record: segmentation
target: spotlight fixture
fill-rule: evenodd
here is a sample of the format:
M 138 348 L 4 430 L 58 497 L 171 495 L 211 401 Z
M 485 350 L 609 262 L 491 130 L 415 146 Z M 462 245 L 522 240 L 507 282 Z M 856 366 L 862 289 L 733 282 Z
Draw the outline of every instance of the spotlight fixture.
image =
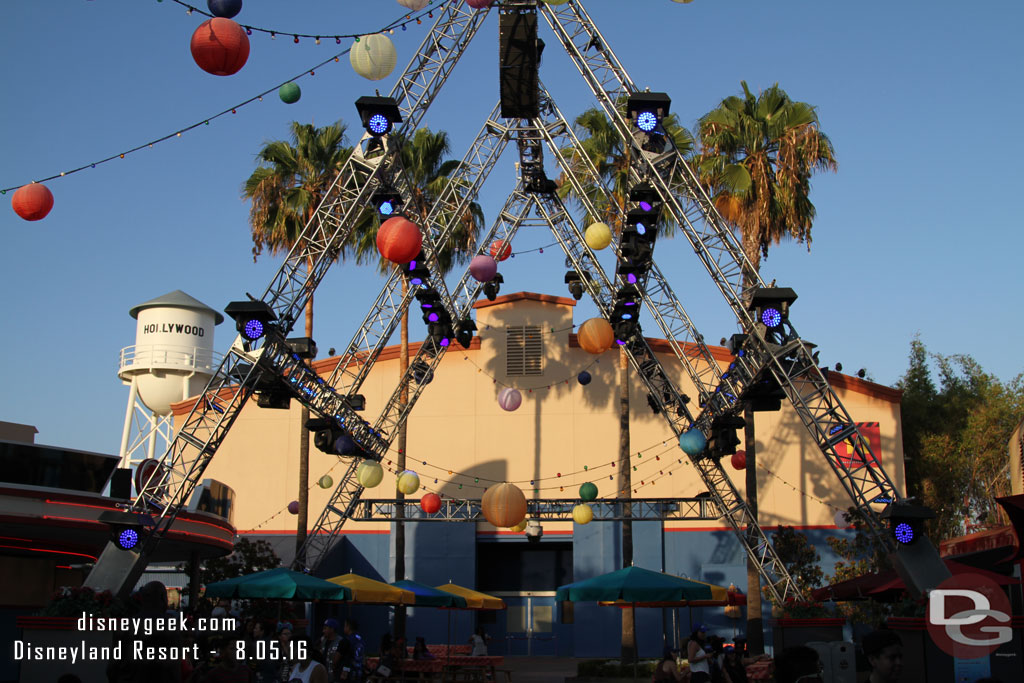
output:
M 657 414 L 661 412 L 661 408 L 657 400 L 653 394 L 647 393 L 647 402 L 653 413 Z
M 457 341 L 463 348 L 468 349 L 471 345 L 474 333 L 477 329 L 475 322 L 470 318 L 465 318 L 460 321 L 456 327 L 456 332 L 455 336 Z
M 843 366 L 841 362 L 837 362 L 834 367 L 836 372 L 842 372 L 843 368 Z
M 374 137 L 381 137 L 391 132 L 394 124 L 402 122 L 397 102 L 394 98 L 364 96 L 356 100 L 356 105 L 363 127 Z
M 423 285 L 429 278 L 430 272 L 427 267 L 424 252 L 421 250 L 417 256 L 408 263 L 401 266 L 403 275 L 408 279 L 410 285 L 414 286 Z
M 639 130 L 648 133 L 654 132 L 661 122 L 663 118 L 669 114 L 671 101 L 667 93 L 647 92 L 633 94 L 627 100 L 627 113 Z
M 306 337 L 299 337 L 286 339 L 286 343 L 293 353 L 302 359 L 307 360 L 313 359 L 317 356 L 318 350 L 316 343 L 312 338 Z
M 125 512 L 108 510 L 99 514 L 98 521 L 107 524 L 110 530 L 110 540 L 119 550 L 139 552 L 146 538 L 147 532 L 145 526 L 154 524 L 152 518 L 148 516 L 142 516 Z
M 395 191 L 389 188 L 382 188 L 374 192 L 371 198 L 373 204 L 378 213 L 383 219 L 391 216 L 400 210 L 404 202 L 402 196 Z
M 333 420 L 325 418 L 312 418 L 307 420 L 305 425 L 306 429 L 314 433 L 314 444 L 316 448 L 325 453 L 336 455 L 340 454 L 335 447 L 338 440 L 347 433 Z
M 722 415 L 712 420 L 707 450 L 710 457 L 721 457 L 735 454 L 740 441 L 736 431 L 744 428 L 746 424 L 745 420 L 737 415 Z
M 771 343 L 781 343 L 785 339 L 783 334 L 784 328 L 783 323 L 787 321 L 790 305 L 796 300 L 797 296 L 792 288 L 781 288 L 772 287 L 755 289 L 747 308 L 754 313 L 756 323 L 764 326 L 765 340 Z
M 500 273 L 496 273 L 494 277 L 483 285 L 483 290 L 484 294 L 489 301 L 495 301 L 500 291 L 500 285 L 504 283 L 503 277 Z
M 429 365 L 422 361 L 418 361 L 409 366 L 413 378 L 417 384 L 425 385 L 430 383 L 433 378 L 433 372 L 429 366 Z
M 904 501 L 890 503 L 881 514 L 881 518 L 888 521 L 892 535 L 899 545 L 911 545 L 924 535 L 924 524 L 926 520 L 936 518 L 935 513 L 928 507 Z
M 864 379 L 866 376 L 866 371 L 864 368 L 860 368 L 856 373 L 859 378 Z
M 255 341 L 263 337 L 267 332 L 271 323 L 277 318 L 269 305 L 262 301 L 235 301 L 228 304 L 224 309 L 228 316 L 235 320 L 237 330 L 247 342 Z
M 656 207 L 660 204 L 661 198 L 650 184 L 644 182 L 637 185 L 630 190 L 629 201 L 638 203 L 641 210 L 648 212 L 654 211 Z
M 582 298 L 584 291 L 584 278 L 587 282 L 594 280 L 591 273 L 584 271 L 582 275 L 575 270 L 570 270 L 565 274 L 564 281 L 568 286 L 569 291 L 573 298 L 578 301 Z

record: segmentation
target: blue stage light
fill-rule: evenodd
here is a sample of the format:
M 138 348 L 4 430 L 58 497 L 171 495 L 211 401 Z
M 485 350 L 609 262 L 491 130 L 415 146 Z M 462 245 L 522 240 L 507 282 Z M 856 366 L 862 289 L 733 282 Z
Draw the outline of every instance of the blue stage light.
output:
M 776 308 L 767 308 L 763 310 L 761 317 L 761 322 L 770 328 L 774 328 L 781 324 L 782 318 L 781 314 Z
M 652 111 L 643 111 L 638 114 L 636 118 L 636 124 L 639 129 L 645 132 L 650 132 L 656 128 L 658 121 L 657 116 Z
M 653 205 L 646 201 L 640 201 L 639 205 L 642 210 L 647 211 L 652 211 L 653 209 Z
M 902 544 L 910 544 L 914 539 L 914 531 L 911 525 L 902 521 L 894 527 L 894 535 L 897 541 Z
M 263 336 L 265 332 L 265 328 L 263 324 L 260 320 L 253 319 L 245 322 L 243 333 L 246 338 L 251 341 L 257 340 Z
M 645 226 L 641 223 L 637 223 L 636 226 L 636 230 L 638 235 L 643 235 L 647 232 L 646 226 Z
M 388 132 L 390 128 L 390 121 L 385 115 L 378 113 L 372 115 L 369 119 L 367 125 L 369 131 L 375 135 L 382 135 Z
M 394 211 L 394 205 L 391 200 L 386 200 L 381 203 L 379 207 L 379 213 L 386 216 L 391 215 Z
M 133 529 L 124 529 L 118 536 L 117 542 L 119 547 L 124 550 L 130 550 L 136 546 L 139 540 L 138 532 Z

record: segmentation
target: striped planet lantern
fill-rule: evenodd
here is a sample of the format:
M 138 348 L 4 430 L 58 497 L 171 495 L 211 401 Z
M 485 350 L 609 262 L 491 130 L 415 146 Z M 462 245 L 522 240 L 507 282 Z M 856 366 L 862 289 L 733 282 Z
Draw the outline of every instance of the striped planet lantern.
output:
M 507 411 L 514 411 L 518 409 L 522 402 L 522 395 L 517 389 L 505 387 L 498 392 L 498 403 L 501 408 Z
M 333 485 L 333 478 L 329 475 L 325 473 L 318 481 L 318 485 L 323 489 L 330 489 Z
M 491 0 L 466 0 L 466 4 L 470 7 L 476 9 L 481 9 L 489 7 L 491 3 Z
M 364 460 L 358 467 L 356 473 L 357 479 L 362 486 L 366 488 L 372 488 L 378 486 L 381 482 L 383 478 L 383 468 L 378 462 L 371 460 Z
M 51 210 L 54 202 L 53 195 L 47 187 L 40 183 L 32 183 L 18 188 L 12 197 L 11 201 L 13 210 L 23 219 L 27 221 L 34 221 L 43 219 Z
M 579 504 L 574 506 L 572 513 L 573 520 L 577 524 L 584 525 L 593 520 L 593 511 L 590 505 L 584 504 Z
M 527 524 L 527 520 L 524 518 L 520 523 L 510 528 L 511 531 L 516 532 L 520 532 L 525 531 Z
M 585 386 L 591 382 L 592 378 L 589 372 L 583 371 L 578 374 L 577 379 L 579 384 Z
M 470 273 L 473 278 L 479 282 L 489 282 L 494 278 L 497 272 L 497 263 L 493 257 L 482 254 L 474 257 L 471 261 L 469 267 Z
M 601 250 L 609 246 L 612 240 L 612 232 L 608 225 L 602 222 L 591 224 L 585 231 L 585 240 L 588 246 L 594 250 Z
M 238 14 L 242 8 L 242 0 L 207 0 L 207 5 L 210 13 L 217 17 L 232 18 Z
M 378 250 L 382 257 L 396 264 L 407 264 L 417 256 L 422 246 L 422 233 L 417 225 L 402 216 L 395 216 L 385 221 L 380 227 L 377 234 L 377 244 Z
M 410 470 L 405 470 L 399 476 L 397 482 L 397 488 L 402 494 L 409 495 L 415 493 L 418 489 L 420 485 L 419 477 L 417 473 Z
M 418 11 L 424 8 L 431 0 L 398 0 L 398 3 L 403 6 L 410 10 L 414 11 Z
M 397 61 L 397 55 L 394 45 L 390 39 L 382 34 L 362 35 L 352 47 L 350 53 L 350 62 L 356 73 L 370 80 L 380 80 L 387 77 L 393 70 Z
M 527 505 L 525 497 L 521 489 L 511 483 L 502 483 L 490 487 L 485 491 L 481 501 L 482 512 L 487 521 L 497 528 L 509 528 L 514 527 L 525 520 Z
M 245 30 L 230 18 L 215 17 L 202 23 L 193 33 L 190 43 L 190 50 L 194 60 L 201 69 L 214 75 L 225 76 L 237 73 L 245 64 L 249 56 L 250 46 Z
M 588 502 L 596 499 L 598 495 L 598 488 L 593 482 L 586 482 L 579 488 L 579 494 L 581 499 Z
M 577 337 L 580 346 L 590 354 L 600 354 L 609 349 L 615 341 L 613 331 L 609 322 L 602 318 L 593 318 L 586 321 L 581 325 Z
M 509 258 L 511 254 L 511 245 L 503 240 L 496 240 L 490 245 L 489 250 L 490 256 L 500 262 Z

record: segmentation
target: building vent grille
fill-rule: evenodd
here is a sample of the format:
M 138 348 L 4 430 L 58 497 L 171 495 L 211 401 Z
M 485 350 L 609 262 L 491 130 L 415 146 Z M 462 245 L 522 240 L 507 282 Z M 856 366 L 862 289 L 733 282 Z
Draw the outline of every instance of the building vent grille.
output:
M 543 340 L 541 326 L 506 326 L 506 375 L 511 376 L 526 376 L 543 374 Z

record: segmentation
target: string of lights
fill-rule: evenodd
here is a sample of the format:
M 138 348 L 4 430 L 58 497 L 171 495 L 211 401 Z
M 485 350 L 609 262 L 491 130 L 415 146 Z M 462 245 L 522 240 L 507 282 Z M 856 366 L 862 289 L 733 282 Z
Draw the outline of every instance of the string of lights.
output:
M 213 121 L 225 116 L 237 114 L 239 109 L 255 102 L 261 102 L 263 97 L 275 92 L 283 85 L 297 81 L 307 76 L 315 76 L 315 70 L 332 63 L 338 63 L 341 57 L 349 53 L 352 48 L 347 48 L 316 64 L 285 81 L 263 91 L 217 113 L 157 138 L 98 160 L 84 164 L 75 168 L 37 179 L 31 182 L 43 183 L 87 170 L 94 169 L 98 166 L 120 159 L 124 159 L 129 155 L 154 147 L 154 145 L 178 138 L 184 134 L 202 126 L 208 126 Z M 405 24 L 399 19 L 372 34 L 387 31 L 400 24 L 404 30 Z M 0 188 L 0 196 L 17 189 L 28 183 L 21 183 L 16 185 Z M 420 24 L 420 17 L 430 15 L 430 11 L 423 11 L 415 15 L 405 15 L 406 18 L 414 18 Z M 358 41 L 360 35 L 370 35 L 364 33 L 341 36 L 354 38 Z M 435 10 L 453 0 L 441 0 Z M 184 6 L 189 7 L 178 0 L 170 0 Z M 201 11 L 196 8 L 192 8 L 193 11 Z
M 762 464 L 757 462 L 758 467 L 783 484 L 790 487 L 794 491 L 809 499 L 813 500 L 832 509 L 835 512 L 843 511 L 843 509 L 836 506 L 813 495 L 808 493 L 787 481 Z
M 569 384 L 572 380 L 576 379 L 581 372 L 585 372 L 600 362 L 596 359 L 581 370 L 580 373 L 576 373 L 567 378 L 561 379 L 546 385 L 540 385 L 532 387 L 516 386 L 499 380 L 495 377 L 484 371 L 477 363 L 467 356 L 463 358 L 477 368 L 477 372 L 491 379 L 493 383 L 504 387 L 513 388 L 531 393 L 537 390 L 548 390 L 556 386 L 564 384 Z

